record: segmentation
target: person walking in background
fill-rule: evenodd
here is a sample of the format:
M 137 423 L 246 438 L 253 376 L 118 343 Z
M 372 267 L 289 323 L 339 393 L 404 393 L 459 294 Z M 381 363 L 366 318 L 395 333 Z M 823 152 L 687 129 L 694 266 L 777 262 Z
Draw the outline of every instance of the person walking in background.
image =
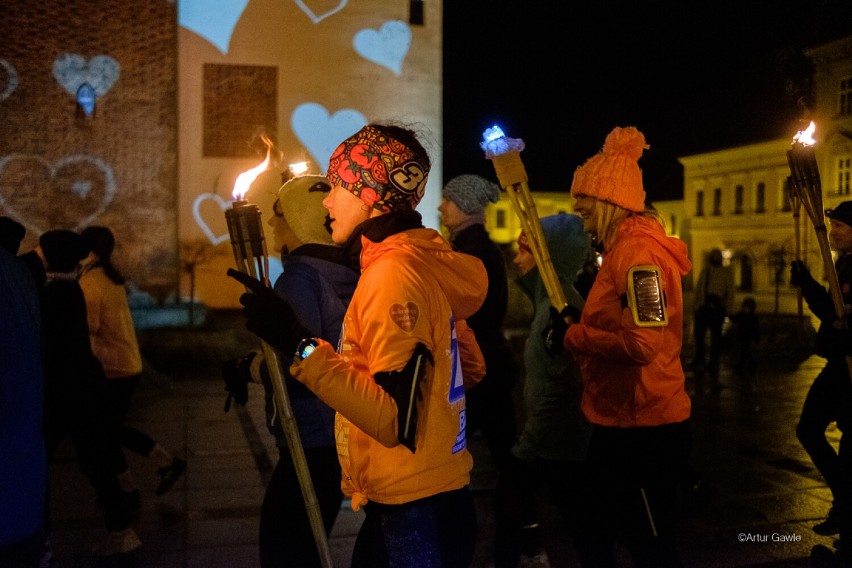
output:
M 516 417 L 513 394 L 519 371 L 518 362 L 504 334 L 503 324 L 508 304 L 508 281 L 504 255 L 490 238 L 485 226 L 485 206 L 499 200 L 500 189 L 498 185 L 477 175 L 464 174 L 451 179 L 444 187 L 442 201 L 438 209 L 441 215 L 441 221 L 449 230 L 451 243 L 458 251 L 474 256 L 482 261 L 488 276 L 488 288 L 483 306 L 466 321 L 474 333 L 485 360 L 486 374 L 480 382 L 466 393 L 467 420 L 466 425 L 468 436 L 481 429 L 492 458 L 498 470 L 502 469 L 516 438 Z
M 597 506 L 588 513 L 597 555 L 593 566 L 615 566 L 614 543 L 617 534 L 621 536 L 637 567 L 660 568 L 682 566 L 676 548 L 676 534 L 678 487 L 686 475 L 691 445 L 691 406 L 680 361 L 683 335 L 683 300 L 680 279 L 692 269 L 684 241 L 668 236 L 654 211 L 645 207 L 645 193 L 637 161 L 647 147 L 644 135 L 633 126 L 611 130 L 600 153 L 592 157 L 576 170 L 571 188 L 576 213 L 582 217 L 585 231 L 595 238 L 604 258 L 579 320 L 551 310 L 551 323 L 544 331 L 545 345 L 552 354 L 566 349 L 578 360 L 583 378 L 582 410 L 594 427 L 587 454 Z
M 707 262 L 702 269 L 695 287 L 694 337 L 695 353 L 690 366 L 697 371 L 704 371 L 706 352 L 705 340 L 708 330 L 710 334 L 710 353 L 707 368 L 713 376 L 718 373 L 721 354 L 722 329 L 726 315 L 733 313 L 735 292 L 733 276 L 730 267 L 724 266 L 722 252 L 715 248 L 710 251 Z
M 802 261 L 794 261 L 791 266 L 790 284 L 800 288 L 809 308 L 820 321 L 814 348 L 816 354 L 826 359 L 826 365 L 814 380 L 805 398 L 796 432 L 799 441 L 825 480 L 832 494 L 833 502 L 826 519 L 813 527 L 814 532 L 821 535 L 840 534 L 838 551 L 834 552 L 823 546 L 815 547 L 812 554 L 812 566 L 852 566 L 852 449 L 848 433 L 852 425 L 852 390 L 847 359 L 852 353 L 852 333 L 849 329 L 849 316 L 839 322 L 830 291 L 814 279 L 807 267 Z M 852 201 L 844 201 L 835 208 L 826 210 L 825 214 L 830 220 L 829 237 L 832 249 L 838 254 L 835 264 L 843 302 L 848 312 L 852 299 Z M 837 452 L 826 437 L 826 429 L 834 421 L 842 432 Z
M 95 554 L 105 556 L 129 553 L 142 545 L 132 526 L 132 503 L 121 490 L 115 466 L 123 456 L 116 434 L 108 418 L 106 378 L 102 366 L 92 351 L 88 329 L 85 298 L 78 282 L 78 265 L 87 253 L 81 236 L 70 230 L 52 230 L 41 234 L 38 247 L 45 262 L 46 282 L 40 297 L 45 360 L 44 417 L 43 425 L 48 464 L 66 436 L 72 440 L 80 468 L 95 489 L 99 501 L 105 512 L 105 522 L 109 535 L 91 549 Z M 49 528 L 49 506 L 45 524 Z
M 82 263 L 80 286 L 85 297 L 88 328 L 92 351 L 100 362 L 107 379 L 105 391 L 107 419 L 121 446 L 152 461 L 157 469 L 159 480 L 155 493 L 161 495 L 168 491 L 184 472 L 187 462 L 173 454 L 145 433 L 125 424 L 133 395 L 140 383 L 143 364 L 125 288 L 125 279 L 113 263 L 112 258 L 115 247 L 115 237 L 108 227 L 92 226 L 83 230 L 80 236 L 88 254 Z M 138 504 L 140 496 L 125 456 L 122 451 L 115 467 L 122 489 L 128 499 Z
M 343 319 L 358 280 L 359 273 L 349 267 L 341 248 L 333 243 L 326 225 L 327 212 L 321 203 L 331 190 L 326 177 L 307 175 L 290 179 L 280 188 L 269 224 L 273 230 L 274 248 L 282 254 L 283 271 L 274 284 L 274 292 L 291 304 L 298 318 L 312 334 L 336 346 L 339 341 Z M 280 421 L 280 411 L 275 407 L 274 393 L 262 353 L 253 352 L 240 360 L 226 363 L 223 372 L 229 394 L 240 404 L 245 404 L 248 396 L 247 386 L 250 381 L 262 383 L 264 388 L 267 427 L 276 440 L 280 458 L 267 486 L 261 512 L 259 542 L 261 567 L 268 568 L 319 566 L 320 562 L 301 492 L 301 488 Z M 286 385 L 326 532 L 330 534 L 342 504 L 341 473 L 334 438 L 334 411 L 308 389 L 285 371 Z
M 332 241 L 342 245 L 348 257 L 360 259 L 361 277 L 346 313 L 340 351 L 305 328 L 289 303 L 251 277 L 230 269 L 230 275 L 253 290 L 241 296 L 247 328 L 293 361 L 289 372 L 337 412 L 335 431 L 345 494 L 350 495 L 353 509 L 364 508 L 366 515 L 355 543 L 351 565 L 355 568 L 378 568 L 392 566 L 468 567 L 473 558 L 477 533 L 476 511 L 469 488 L 472 459 L 466 444 L 464 391 L 484 376 L 484 362 L 472 331 L 464 321 L 481 307 L 488 284 L 483 264 L 472 256 L 455 252 L 437 231 L 425 228 L 415 208 L 424 194 L 430 165 L 428 154 L 412 131 L 397 126 L 369 124 L 342 142 L 331 155 L 327 176 L 333 189 L 323 202 L 331 217 Z
M 743 298 L 740 311 L 731 316 L 736 347 L 735 360 L 735 370 L 740 376 L 751 377 L 755 370 L 755 352 L 758 347 L 761 333 L 759 317 L 756 312 L 756 300 L 752 297 Z
M 564 352 L 552 358 L 548 357 L 541 333 L 548 324 L 551 303 L 525 235 L 521 232 L 515 261 L 520 273 L 517 283 L 533 302 L 533 315 L 524 351 L 523 428 L 512 450 L 513 457 L 501 481 L 511 488 L 503 503 L 509 512 L 497 518 L 498 552 L 494 562 L 497 568 L 523 566 L 544 568 L 550 565 L 547 553 L 541 546 L 535 495 L 541 486 L 546 486 L 573 539 L 575 549 L 586 566 L 594 566 L 587 554 L 587 535 L 583 515 L 591 506 L 587 501 L 589 485 L 585 461 L 592 427 L 580 409 L 582 382 L 578 365 L 570 354 Z M 552 262 L 571 310 L 579 315 L 585 302 L 572 284 L 583 262 L 591 252 L 590 239 L 583 231 L 583 222 L 578 216 L 562 213 L 541 218 L 541 226 Z
M 43 405 L 43 360 L 38 292 L 32 278 L 24 264 L 16 255 L 25 233 L 24 226 L 8 217 L 0 218 L 0 568 L 37 568 L 44 549 L 44 514 L 46 483 L 46 459 L 42 433 Z

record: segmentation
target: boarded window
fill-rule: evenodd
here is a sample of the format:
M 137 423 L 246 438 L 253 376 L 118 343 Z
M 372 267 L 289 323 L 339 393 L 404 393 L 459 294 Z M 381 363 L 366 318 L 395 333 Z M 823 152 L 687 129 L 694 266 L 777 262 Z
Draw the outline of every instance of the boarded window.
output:
M 257 154 L 251 143 L 260 133 L 275 138 L 277 130 L 277 67 L 265 66 L 205 64 L 203 70 L 203 157 L 255 157 Z

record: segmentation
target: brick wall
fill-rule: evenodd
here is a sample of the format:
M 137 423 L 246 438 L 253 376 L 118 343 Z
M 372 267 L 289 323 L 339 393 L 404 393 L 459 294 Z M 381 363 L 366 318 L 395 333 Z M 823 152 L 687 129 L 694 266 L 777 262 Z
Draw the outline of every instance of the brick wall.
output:
M 20 220 L 29 229 L 21 251 L 32 249 L 40 232 L 55 228 L 81 229 L 92 224 L 109 226 L 117 239 L 116 264 L 138 288 L 161 292 L 176 288 L 178 276 L 177 211 L 177 45 L 176 2 L 165 0 L 113 0 L 50 2 L 39 0 L 4 0 L 0 29 L 0 213 Z M 72 91 L 82 81 L 90 82 L 99 93 L 92 119 L 78 108 Z

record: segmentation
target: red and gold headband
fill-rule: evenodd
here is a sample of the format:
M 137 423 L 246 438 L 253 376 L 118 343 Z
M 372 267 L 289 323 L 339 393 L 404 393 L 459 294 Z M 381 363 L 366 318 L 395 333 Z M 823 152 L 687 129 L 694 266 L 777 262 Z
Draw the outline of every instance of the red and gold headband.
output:
M 430 166 L 418 159 L 418 155 L 408 147 L 369 124 L 340 144 L 331 156 L 327 176 L 332 187 L 338 185 L 357 196 L 368 205 L 386 213 L 404 208 L 414 209 L 423 197 Z

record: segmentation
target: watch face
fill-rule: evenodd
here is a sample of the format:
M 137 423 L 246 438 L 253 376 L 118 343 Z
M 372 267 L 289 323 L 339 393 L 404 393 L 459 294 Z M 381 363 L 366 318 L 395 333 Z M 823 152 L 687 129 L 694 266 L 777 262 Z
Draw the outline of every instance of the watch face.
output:
M 304 346 L 301 350 L 299 355 L 301 359 L 307 358 L 317 347 L 316 343 L 312 342 Z

